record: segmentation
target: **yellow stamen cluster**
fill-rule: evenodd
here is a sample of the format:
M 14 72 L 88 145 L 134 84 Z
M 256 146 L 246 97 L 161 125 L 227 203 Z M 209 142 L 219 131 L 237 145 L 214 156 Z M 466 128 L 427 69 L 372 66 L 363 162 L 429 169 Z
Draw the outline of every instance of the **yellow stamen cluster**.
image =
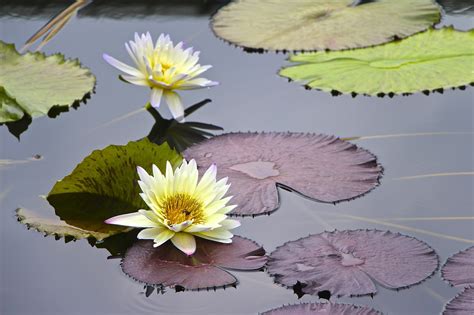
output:
M 169 225 L 179 224 L 183 222 L 192 220 L 194 224 L 200 224 L 204 222 L 203 206 L 201 202 L 187 194 L 181 193 L 177 193 L 166 198 L 160 205 L 161 209 L 163 209 L 164 215 L 166 220 Z

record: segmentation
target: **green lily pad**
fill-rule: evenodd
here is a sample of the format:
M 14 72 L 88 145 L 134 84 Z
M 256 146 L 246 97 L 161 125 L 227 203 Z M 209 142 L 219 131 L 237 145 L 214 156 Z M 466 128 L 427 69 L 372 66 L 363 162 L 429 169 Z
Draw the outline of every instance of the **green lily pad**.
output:
M 360 1 L 358 5 L 353 4 L 358 1 L 350 0 L 241 0 L 232 2 L 218 11 L 212 21 L 212 26 L 216 35 L 227 41 L 251 51 L 263 52 L 265 50 L 302 51 L 331 50 L 338 50 L 371 46 L 385 43 L 397 38 L 403 38 L 424 30 L 441 20 L 440 8 L 433 0 L 384 0 Z
M 25 116 L 32 118 L 48 115 L 54 116 L 55 113 L 68 110 L 70 106 L 77 106 L 89 97 L 94 88 L 96 80 L 92 73 L 81 65 L 78 60 L 70 60 L 59 54 L 47 56 L 40 52 L 21 54 L 17 52 L 14 45 L 0 41 L 0 95 L 0 124 L 11 123 L 21 120 Z
M 180 155 L 166 144 L 158 145 L 152 143 L 146 138 L 136 142 L 130 142 L 125 146 L 111 145 L 102 150 L 96 150 L 86 158 L 74 169 L 72 173 L 56 183 L 47 197 L 48 202 L 54 207 L 57 215 L 68 224 L 88 231 L 105 232 L 116 231 L 123 232 L 128 228 L 105 224 L 104 220 L 117 215 L 134 212 L 147 206 L 138 194 L 142 191 L 138 184 L 138 175 L 136 169 L 139 165 L 149 172 L 153 163 L 161 170 L 165 171 L 166 161 L 170 161 L 174 167 L 183 161 Z
M 18 221 L 26 226 L 30 229 L 36 230 L 46 236 L 53 236 L 57 239 L 63 238 L 66 240 L 75 239 L 73 240 L 88 239 L 92 239 L 97 241 L 101 241 L 110 236 L 116 234 L 117 231 L 112 230 L 98 231 L 91 231 L 82 229 L 69 224 L 56 218 L 45 218 L 40 216 L 34 212 L 23 208 L 16 209 L 16 214 Z
M 448 27 L 437 30 L 432 29 L 405 39 L 379 46 L 354 50 L 335 52 L 322 52 L 292 55 L 289 60 L 299 64 L 284 68 L 280 71 L 280 75 L 299 82 L 305 83 L 308 88 L 332 92 L 333 94 L 346 93 L 385 96 L 383 95 L 408 94 L 421 91 L 428 95 L 430 90 L 441 92 L 447 88 L 464 87 L 474 82 L 474 72 L 472 68 L 474 61 L 474 30 L 464 32 Z

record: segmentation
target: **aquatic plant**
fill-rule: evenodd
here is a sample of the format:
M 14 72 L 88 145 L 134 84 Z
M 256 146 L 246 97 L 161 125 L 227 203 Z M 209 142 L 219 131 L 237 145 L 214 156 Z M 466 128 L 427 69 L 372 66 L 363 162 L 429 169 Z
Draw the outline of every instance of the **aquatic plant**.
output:
M 319 314 L 342 315 L 381 315 L 381 313 L 371 308 L 364 306 L 359 306 L 347 304 L 327 303 L 300 303 L 302 304 L 287 305 L 277 308 L 261 313 L 261 315 L 312 315 Z
M 232 2 L 218 11 L 212 19 L 212 28 L 216 35 L 231 43 L 242 47 L 249 52 L 263 52 L 267 50 L 286 51 L 301 51 L 338 50 L 371 46 L 388 42 L 395 39 L 404 38 L 424 30 L 440 21 L 441 15 L 439 6 L 432 0 L 400 0 L 396 1 L 388 0 L 364 1 L 342 0 L 241 0 Z
M 227 214 L 237 206 L 227 204 L 232 197 L 230 196 L 224 198 L 230 186 L 227 182 L 227 177 L 216 181 L 216 165 L 211 165 L 198 182 L 197 164 L 193 159 L 188 163 L 184 159 L 182 163 L 174 172 L 170 162 L 166 163 L 166 172 L 162 173 L 158 167 L 153 165 L 153 174 L 149 175 L 144 169 L 138 166 L 137 170 L 140 178 L 139 184 L 142 190 L 140 195 L 147 205 L 147 210 L 142 209 L 132 213 L 116 216 L 104 221 L 109 224 L 132 227 L 145 228 L 138 235 L 138 239 L 150 239 L 154 241 L 154 247 L 158 247 L 169 240 L 179 249 L 187 255 L 193 255 L 196 250 L 196 241 L 194 236 L 222 243 L 231 243 L 233 234 L 228 231 L 241 225 L 237 220 L 227 219 Z
M 150 33 L 139 35 L 135 32 L 135 40 L 125 44 L 127 51 L 134 62 L 136 67 L 129 66 L 106 54 L 103 55 L 104 59 L 111 65 L 125 73 L 119 77 L 129 83 L 141 86 L 149 87 L 151 90 L 150 103 L 152 107 L 159 108 L 162 98 L 164 98 L 174 118 L 180 122 L 184 121 L 184 107 L 177 90 L 190 90 L 214 86 L 218 83 L 198 76 L 212 67 L 210 65 L 202 66 L 198 64 L 199 58 L 199 51 L 194 52 L 192 47 L 184 49 L 184 43 L 180 42 L 175 46 L 168 35 L 161 34 L 154 45 Z
M 188 159 L 195 159 L 200 168 L 206 168 L 213 164 L 218 166 L 218 176 L 227 177 L 232 184 L 230 194 L 234 196 L 233 200 L 238 206 L 231 214 L 244 216 L 266 214 L 273 212 L 279 207 L 279 200 L 277 186 L 287 190 L 294 191 L 317 201 L 331 203 L 352 199 L 367 193 L 378 185 L 383 170 L 372 153 L 332 136 L 314 134 L 270 132 L 272 133 L 230 133 L 211 138 L 189 148 L 182 154 Z
M 6 124 L 10 131 L 17 137 L 27 129 L 32 119 L 47 115 L 53 118 L 63 111 L 68 111 L 70 107 L 77 108 L 81 102 L 85 102 L 90 96 L 94 89 L 96 80 L 93 74 L 76 60 L 66 59 L 61 53 L 48 56 L 42 53 L 27 53 L 22 55 L 17 52 L 14 45 L 0 41 L 0 64 L 1 68 L 0 75 L 0 124 Z
M 464 89 L 467 85 L 474 84 L 474 75 L 471 70 L 474 59 L 474 54 L 472 48 L 474 44 L 474 30 L 466 32 L 454 30 L 451 26 L 440 29 L 431 29 L 427 31 L 402 40 L 374 47 L 336 52 L 321 52 L 291 55 L 290 61 L 297 63 L 280 70 L 279 75 L 303 84 L 309 89 L 315 89 L 330 92 L 334 95 L 344 94 L 378 96 L 406 95 L 417 92 L 428 94 L 432 91 L 443 93 L 443 89 L 458 88 Z
M 324 291 L 328 291 L 329 296 L 374 295 L 377 291 L 375 282 L 388 289 L 398 289 L 411 286 L 424 280 L 433 274 L 438 267 L 438 257 L 433 249 L 423 242 L 411 237 L 389 231 L 369 230 L 348 230 L 336 231 L 311 235 L 295 241 L 287 242 L 271 253 L 267 265 L 268 273 L 275 278 L 275 282 L 294 290 L 298 296 L 309 294 L 317 295 Z

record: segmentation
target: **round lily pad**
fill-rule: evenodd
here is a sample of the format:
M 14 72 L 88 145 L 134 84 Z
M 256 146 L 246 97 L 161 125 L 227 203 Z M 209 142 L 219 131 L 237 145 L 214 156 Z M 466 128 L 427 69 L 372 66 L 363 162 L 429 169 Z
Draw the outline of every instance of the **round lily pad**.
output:
M 188 159 L 195 159 L 202 173 L 213 163 L 217 165 L 218 177 L 228 177 L 231 184 L 229 195 L 234 196 L 232 202 L 238 206 L 231 214 L 244 216 L 270 213 L 279 207 L 277 185 L 286 189 L 291 190 L 318 201 L 333 203 L 354 198 L 362 195 L 377 187 L 383 168 L 378 164 L 374 155 L 355 145 L 332 136 L 313 134 L 271 132 L 273 133 L 232 133 L 214 137 L 191 147 L 182 154 Z
M 271 253 L 267 266 L 267 270 L 277 283 L 289 288 L 293 288 L 298 295 L 310 294 L 315 295 L 322 291 L 329 291 L 331 295 L 346 296 L 375 294 L 377 291 L 375 282 L 389 289 L 398 289 L 408 287 L 423 281 L 434 273 L 438 266 L 438 257 L 432 248 L 425 243 L 414 238 L 387 231 L 369 230 L 348 230 L 342 231 L 326 232 L 310 236 L 284 244 Z
M 153 241 L 138 241 L 132 247 L 128 249 L 122 261 L 122 271 L 136 280 L 151 286 L 168 287 L 174 288 L 178 291 L 185 290 L 212 289 L 237 285 L 238 281 L 233 275 L 224 269 L 245 270 L 257 270 L 263 268 L 267 260 L 264 249 L 253 241 L 239 236 L 234 236 L 230 245 L 197 238 L 197 250 L 191 257 L 184 254 L 169 242 L 157 248 L 153 247 Z
M 297 304 L 284 306 L 261 313 L 261 315 L 350 315 L 381 315 L 381 313 L 371 308 L 364 306 L 359 306 L 347 304 L 319 303 L 303 303 L 301 304 Z
M 212 20 L 212 27 L 216 35 L 227 41 L 251 51 L 263 52 L 265 50 L 302 51 L 331 50 L 338 50 L 371 46 L 388 42 L 398 38 L 403 38 L 424 30 L 440 21 L 440 7 L 433 0 L 383 0 L 361 1 L 355 6 L 356 0 L 240 0 L 232 2 L 219 10 Z
M 468 287 L 461 293 L 452 300 L 446 305 L 444 310 L 443 315 L 472 315 L 474 312 L 474 287 Z
M 456 254 L 449 258 L 443 267 L 441 271 L 443 278 L 448 281 L 451 285 L 456 286 L 467 286 L 471 285 L 474 286 L 474 246 L 469 248 Z
M 25 115 L 32 118 L 48 115 L 53 117 L 72 106 L 77 107 L 81 101 L 85 101 L 90 95 L 94 88 L 96 80 L 90 70 L 82 67 L 78 60 L 65 59 L 64 55 L 58 54 L 47 56 L 40 52 L 21 54 L 17 52 L 13 44 L 7 44 L 0 41 L 0 85 L 0 124 L 6 123 L 11 124 L 22 119 Z
M 438 30 L 432 29 L 405 39 L 379 46 L 361 49 L 335 52 L 323 52 L 300 54 L 290 56 L 290 61 L 298 63 L 280 70 L 280 75 L 305 84 L 307 88 L 331 92 L 335 95 L 342 93 L 355 95 L 359 94 L 383 96 L 393 96 L 399 94 L 404 95 L 422 91 L 427 95 L 431 91 L 443 92 L 443 89 L 458 87 L 462 88 L 474 82 L 474 73 L 471 68 L 474 61 L 474 29 L 466 32 L 454 30 L 451 26 Z

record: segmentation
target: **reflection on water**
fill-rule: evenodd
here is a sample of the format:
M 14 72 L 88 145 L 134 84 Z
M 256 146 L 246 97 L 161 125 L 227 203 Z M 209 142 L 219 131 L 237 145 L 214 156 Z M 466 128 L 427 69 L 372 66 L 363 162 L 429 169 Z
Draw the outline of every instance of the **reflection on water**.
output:
M 210 91 L 197 91 L 184 101 L 189 104 L 198 99 L 212 98 L 213 102 L 193 114 L 193 119 L 222 126 L 228 131 L 263 130 L 317 132 L 345 136 L 407 133 L 472 132 L 472 91 L 447 91 L 442 95 L 399 97 L 391 99 L 338 97 L 299 88 L 274 75 L 286 58 L 280 54 L 249 55 L 216 39 L 208 28 L 208 17 L 222 1 L 177 1 L 155 11 L 144 1 L 127 1 L 128 6 L 113 8 L 115 1 L 97 1 L 104 9 L 100 16 L 138 16 L 154 14 L 158 19 L 123 19 L 119 20 L 84 18 L 71 22 L 45 50 L 49 53 L 60 51 L 71 57 L 77 57 L 98 75 L 97 93 L 90 102 L 73 113 L 53 119 L 37 119 L 19 143 L 5 128 L 0 128 L 0 159 L 22 160 L 37 153 L 45 157 L 38 163 L 13 164 L 0 169 L 0 263 L 1 273 L 0 314 L 254 314 L 285 304 L 299 302 L 293 292 L 275 284 L 266 273 L 234 272 L 240 282 L 237 288 L 210 292 L 173 292 L 145 297 L 146 288 L 121 273 L 118 260 L 107 260 L 107 256 L 121 254 L 126 240 L 118 239 L 96 246 L 109 249 L 92 250 L 86 241 L 65 244 L 32 232 L 15 222 L 14 209 L 21 205 L 46 215 L 50 210 L 38 196 L 47 193 L 52 186 L 93 150 L 147 136 L 155 121 L 148 112 L 143 112 L 112 125 L 98 128 L 112 119 L 137 110 L 137 104 L 145 104 L 148 97 L 142 89 L 124 85 L 116 79 L 116 72 L 103 62 L 101 55 L 106 48 L 119 58 L 126 58 L 122 45 L 135 31 L 169 32 L 175 38 L 189 39 L 190 44 L 202 51 L 207 63 L 213 63 L 213 75 L 222 85 Z M 441 261 L 470 245 L 438 235 L 450 235 L 467 241 L 474 238 L 473 220 L 428 220 L 428 218 L 472 217 L 474 181 L 472 176 L 452 176 L 423 178 L 407 181 L 394 181 L 390 179 L 413 175 L 467 171 L 473 170 L 473 134 L 440 134 L 429 137 L 373 138 L 358 143 L 376 154 L 385 168 L 385 177 L 378 189 L 363 198 L 335 206 L 316 203 L 289 192 L 280 191 L 282 207 L 271 216 L 244 219 L 238 234 L 257 240 L 269 253 L 284 242 L 329 229 L 386 228 L 384 218 L 426 218 L 391 224 L 390 229 L 415 236 L 436 248 Z M 344 298 L 337 301 L 369 306 L 389 314 L 439 314 L 444 304 L 460 291 L 450 287 L 437 274 L 421 285 L 396 293 L 380 287 L 376 297 Z M 17 1 L 3 0 L 0 15 L 11 17 L 0 19 L 2 39 L 20 45 L 53 15 L 70 3 L 57 0 L 42 8 L 44 1 Z M 468 17 L 446 17 L 444 23 L 464 27 L 473 23 Z M 304 296 L 300 302 L 318 301 L 318 297 Z M 92 16 L 93 12 L 84 10 L 79 16 Z M 177 20 L 174 16 L 187 14 L 189 18 Z M 470 1 L 450 1 L 465 6 Z M 11 18 L 12 14 L 29 18 Z M 433 232 L 425 235 L 417 230 Z

